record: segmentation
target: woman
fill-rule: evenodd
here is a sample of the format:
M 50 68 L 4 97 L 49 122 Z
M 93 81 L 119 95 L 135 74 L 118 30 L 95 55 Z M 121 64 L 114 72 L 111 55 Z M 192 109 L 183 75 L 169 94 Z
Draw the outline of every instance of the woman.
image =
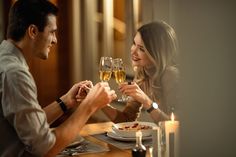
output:
M 171 26 L 161 20 L 160 22 L 154 22 L 144 25 L 138 29 L 131 47 L 131 56 L 132 64 L 134 68 L 135 76 L 134 81 L 130 85 L 126 83 L 121 85 L 120 86 L 120 91 L 124 94 L 130 97 L 124 110 L 120 111 L 110 106 L 103 108 L 103 111 L 112 121 L 117 122 L 132 121 L 136 120 L 140 113 L 142 108 L 148 111 L 152 119 L 157 123 L 160 121 L 167 120 L 169 119 L 170 112 L 170 108 L 174 107 L 177 102 L 177 100 L 179 73 L 176 62 L 177 52 L 177 40 L 175 32 Z

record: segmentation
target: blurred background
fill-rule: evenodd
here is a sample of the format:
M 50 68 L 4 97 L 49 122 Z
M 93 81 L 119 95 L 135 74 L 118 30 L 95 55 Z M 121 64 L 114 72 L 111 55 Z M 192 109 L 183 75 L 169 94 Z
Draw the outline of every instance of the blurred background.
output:
M 87 79 L 95 82 L 99 82 L 98 67 L 100 56 L 110 56 L 114 58 L 119 57 L 123 59 L 126 65 L 127 77 L 128 79 L 132 79 L 132 70 L 130 62 L 130 49 L 136 30 L 141 24 L 159 19 L 163 19 L 169 22 L 169 2 L 167 3 L 163 1 L 158 8 L 162 10 L 157 9 L 158 0 L 150 0 L 148 1 L 142 0 L 64 0 L 50 0 L 59 7 L 58 26 L 58 43 L 51 52 L 48 60 L 44 61 L 36 59 L 29 63 L 33 74 L 37 83 L 39 94 L 38 99 L 43 106 L 53 101 L 57 97 L 63 94 L 76 82 Z M 11 5 L 16 0 L 1 0 L 0 5 L 1 12 L 0 13 L 0 40 L 5 39 L 6 35 L 8 11 Z
M 148 22 L 158 20 L 163 20 L 170 24 L 175 30 L 179 39 L 180 51 L 181 90 L 182 100 L 176 111 L 180 118 L 181 126 L 181 149 L 180 153 L 181 157 L 236 157 L 235 145 L 236 141 L 236 103 L 235 99 L 236 79 L 236 16 L 236 2 L 233 0 L 198 0 L 196 1 L 186 0 L 52 0 L 60 9 L 58 20 L 58 43 L 51 52 L 48 60 L 44 61 L 35 59 L 29 63 L 38 87 L 38 98 L 41 105 L 43 106 L 53 101 L 68 90 L 73 83 L 86 79 L 91 80 L 95 83 L 99 81 L 98 72 L 98 64 L 101 56 L 121 57 L 125 61 L 128 79 L 132 79 L 133 75 L 130 63 L 130 47 L 137 28 L 141 25 Z M 0 0 L 0 40 L 4 40 L 6 29 L 9 6 L 14 2 L 10 0 Z M 90 122 L 107 120 L 99 115 Z

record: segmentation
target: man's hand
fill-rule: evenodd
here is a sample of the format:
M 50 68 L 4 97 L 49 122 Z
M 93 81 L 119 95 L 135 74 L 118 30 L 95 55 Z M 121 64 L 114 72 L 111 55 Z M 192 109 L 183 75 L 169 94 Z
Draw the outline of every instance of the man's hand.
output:
M 78 92 L 76 96 L 76 101 L 79 102 L 80 102 L 86 97 L 90 90 L 93 86 L 92 82 L 90 81 L 84 81 L 80 83 Z
M 78 105 L 80 101 L 81 102 L 84 99 L 89 91 L 89 89 L 93 87 L 93 85 L 91 81 L 85 80 L 86 81 L 82 81 L 73 85 L 72 87 L 65 95 L 61 97 L 62 101 L 66 104 L 67 108 L 71 108 Z
M 85 104 L 90 107 L 93 111 L 101 108 L 104 107 L 112 101 L 116 99 L 117 97 L 117 96 L 114 90 L 111 90 L 107 82 L 99 82 L 92 88 L 90 90 L 88 94 L 81 104 Z

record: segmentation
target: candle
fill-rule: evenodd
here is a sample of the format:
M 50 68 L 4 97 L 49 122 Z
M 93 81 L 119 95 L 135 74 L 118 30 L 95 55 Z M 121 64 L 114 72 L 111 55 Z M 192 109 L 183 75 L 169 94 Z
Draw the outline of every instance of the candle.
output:
M 158 155 L 159 149 L 158 140 L 159 142 L 158 138 L 159 132 L 159 128 L 157 127 L 153 127 L 152 134 L 152 142 L 153 148 L 151 153 L 152 155 L 152 157 L 160 157 Z
M 167 121 L 159 122 L 160 129 L 161 129 L 159 137 L 159 144 L 161 145 L 161 149 L 159 152 L 159 156 L 164 157 L 178 157 L 179 145 L 179 121 L 174 120 L 174 115 L 172 112 L 171 116 L 171 120 Z

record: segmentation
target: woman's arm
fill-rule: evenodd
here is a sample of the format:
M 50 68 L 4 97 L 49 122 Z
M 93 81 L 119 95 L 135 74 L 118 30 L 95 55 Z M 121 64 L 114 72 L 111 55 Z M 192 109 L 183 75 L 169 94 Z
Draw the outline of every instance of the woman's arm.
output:
M 131 85 L 123 84 L 121 86 L 121 92 L 133 98 L 133 99 L 141 104 L 143 104 L 143 108 L 146 110 L 150 108 L 153 101 L 138 85 L 134 82 L 133 81 Z M 163 111 L 159 108 L 154 110 L 150 113 L 150 114 L 153 120 L 157 123 L 160 121 L 166 120 L 169 119 L 169 116 Z M 160 104 L 160 101 L 155 103 L 159 103 L 159 107 L 160 106 L 165 104 Z
M 133 98 L 129 98 L 129 99 L 124 109 L 121 111 L 117 109 L 110 105 L 107 106 L 102 109 L 102 111 L 106 114 L 109 119 L 115 123 L 124 122 L 135 121 L 138 117 L 141 111 L 141 104 L 135 101 L 131 100 L 129 100 Z
M 112 121 L 114 122 L 117 116 L 117 114 L 118 110 L 109 104 L 105 107 L 103 108 L 102 109 L 102 110 L 107 117 Z
M 179 87 L 179 76 L 180 78 L 179 70 L 175 67 L 172 66 L 167 68 L 163 76 L 161 81 L 163 94 L 162 95 L 162 103 L 166 105 L 168 109 L 168 114 L 170 117 L 170 109 L 174 108 L 175 110 L 178 108 L 176 108 L 179 102 L 179 92 L 180 94 Z

